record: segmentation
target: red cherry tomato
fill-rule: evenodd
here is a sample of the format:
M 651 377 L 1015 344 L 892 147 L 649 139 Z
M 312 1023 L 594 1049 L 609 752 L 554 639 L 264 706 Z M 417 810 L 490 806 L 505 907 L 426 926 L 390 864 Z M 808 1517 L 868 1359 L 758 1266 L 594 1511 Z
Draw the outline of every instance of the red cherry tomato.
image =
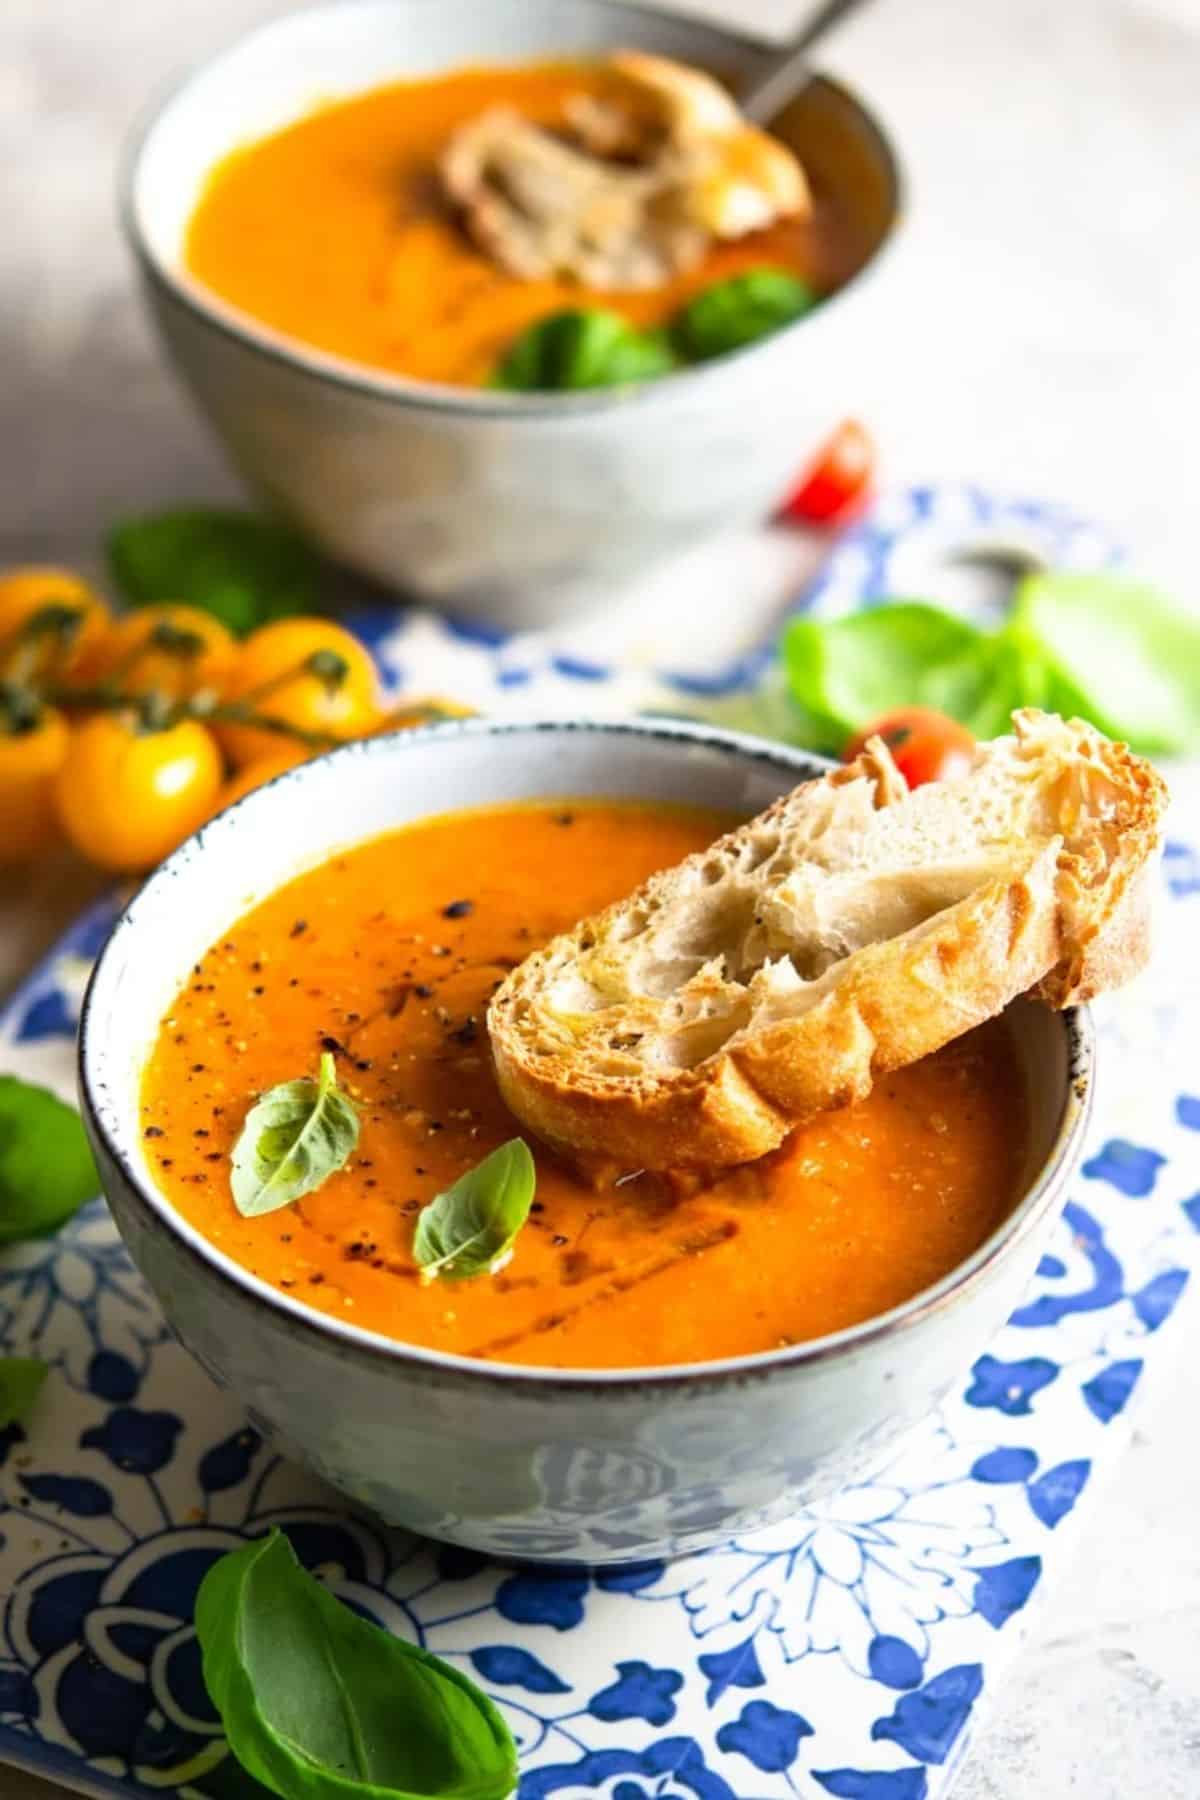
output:
M 826 444 L 817 459 L 784 502 L 779 517 L 806 524 L 831 524 L 843 522 L 866 502 L 873 487 L 877 460 L 875 445 L 863 426 L 855 420 L 844 421 Z
M 849 762 L 861 752 L 870 737 L 879 736 L 887 745 L 898 768 L 911 789 L 930 781 L 952 778 L 965 773 L 969 767 L 976 747 L 975 739 L 966 728 L 946 715 L 931 709 L 913 707 L 898 709 L 874 721 L 856 736 L 845 750 L 843 760 Z

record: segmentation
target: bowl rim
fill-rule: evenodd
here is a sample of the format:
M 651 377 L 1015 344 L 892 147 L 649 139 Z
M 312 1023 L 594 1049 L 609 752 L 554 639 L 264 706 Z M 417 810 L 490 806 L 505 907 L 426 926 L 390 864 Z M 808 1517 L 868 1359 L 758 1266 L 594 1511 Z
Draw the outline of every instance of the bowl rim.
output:
M 884 235 L 860 267 L 843 283 L 806 314 L 766 336 L 709 360 L 626 386 L 566 392 L 515 393 L 426 381 L 383 370 L 308 344 L 254 318 L 188 273 L 156 255 L 145 232 L 136 194 L 146 155 L 157 128 L 176 101 L 253 41 L 289 30 L 297 20 L 390 6 L 413 6 L 417 0 L 311 0 L 235 35 L 215 51 L 194 60 L 161 83 L 127 133 L 118 156 L 116 186 L 118 223 L 142 276 L 188 312 L 195 321 L 264 360 L 317 384 L 326 383 L 349 393 L 410 408 L 507 421 L 599 414 L 652 402 L 654 394 L 677 395 L 716 380 L 745 361 L 793 339 L 802 329 L 811 332 L 874 272 L 891 251 L 906 210 L 907 181 L 895 145 L 876 114 L 851 87 L 826 73 L 814 74 L 814 82 L 845 100 L 871 139 L 886 170 L 891 209 Z M 703 17 L 678 14 L 680 24 L 753 53 L 768 53 L 771 43 Z M 638 0 L 588 0 L 615 14 L 662 18 L 657 9 Z
M 339 764 L 353 780 L 357 763 L 370 757 L 402 759 L 411 747 L 447 740 L 478 739 L 482 750 L 500 741 L 550 732 L 652 738 L 686 748 L 697 745 L 739 760 L 763 761 L 811 780 L 830 764 L 823 757 L 741 733 L 689 722 L 648 718 L 628 720 L 456 720 L 350 743 L 282 773 L 229 808 L 172 853 L 123 908 L 92 971 L 79 1016 L 77 1067 L 82 1112 L 91 1133 L 134 1201 L 218 1284 L 238 1291 L 230 1299 L 262 1304 L 284 1324 L 316 1337 L 330 1352 L 476 1388 L 490 1386 L 543 1394 L 592 1392 L 633 1399 L 647 1389 L 709 1389 L 782 1375 L 839 1358 L 906 1331 L 968 1296 L 998 1265 L 1016 1253 L 1052 1208 L 1078 1159 L 1093 1106 L 1095 1041 L 1089 1008 L 1076 1006 L 1058 1014 L 1066 1037 L 1067 1068 L 1062 1105 L 1049 1150 L 1006 1217 L 974 1252 L 935 1283 L 880 1315 L 796 1345 L 705 1362 L 624 1368 L 554 1368 L 476 1359 L 403 1342 L 320 1312 L 274 1287 L 217 1248 L 135 1169 L 106 1123 L 103 1072 L 107 1051 L 98 1011 L 113 955 L 155 893 L 203 869 L 206 859 L 236 846 L 240 820 L 269 809 L 272 790 L 305 781 L 317 765 Z

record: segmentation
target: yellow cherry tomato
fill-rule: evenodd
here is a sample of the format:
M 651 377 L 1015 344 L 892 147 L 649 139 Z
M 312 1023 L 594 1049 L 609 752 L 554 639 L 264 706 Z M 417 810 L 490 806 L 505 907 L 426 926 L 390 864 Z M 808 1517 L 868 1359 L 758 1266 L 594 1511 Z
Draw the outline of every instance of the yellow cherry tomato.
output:
M 106 605 L 89 585 L 70 571 L 52 566 L 27 565 L 0 572 L 0 673 L 23 678 L 46 674 L 65 681 L 78 682 L 88 678 L 93 657 L 106 636 L 110 618 Z M 61 629 L 48 631 L 35 640 L 28 635 L 34 616 L 54 609 L 66 615 Z
M 246 795 L 309 758 L 311 753 L 301 746 L 282 746 L 270 755 L 260 757 L 245 765 L 222 786 L 212 810 L 214 815 L 228 808 Z
M 240 704 L 296 730 L 344 740 L 367 735 L 378 722 L 378 676 L 369 652 L 347 631 L 330 621 L 312 618 L 281 620 L 255 630 L 242 644 L 232 676 L 224 685 L 224 700 Z M 226 721 L 217 727 L 219 739 L 229 759 L 238 767 L 277 750 L 281 735 L 249 725 Z
M 119 872 L 140 872 L 153 867 L 209 817 L 224 776 L 220 753 L 209 729 L 192 719 L 158 730 L 142 729 L 136 714 L 121 711 L 95 714 L 74 731 L 54 789 L 61 824 L 74 845 L 96 865 Z
M 20 863 L 35 857 L 59 840 L 61 833 L 55 803 L 55 783 L 68 752 L 70 733 L 66 719 L 56 708 L 42 707 L 28 727 L 0 732 L 0 863 Z
M 170 698 L 187 698 L 203 691 L 220 691 L 230 677 L 238 656 L 237 642 L 227 627 L 210 613 L 181 603 L 159 603 L 139 608 L 114 622 L 89 669 L 94 681 L 116 681 L 121 691 L 136 694 L 156 691 Z

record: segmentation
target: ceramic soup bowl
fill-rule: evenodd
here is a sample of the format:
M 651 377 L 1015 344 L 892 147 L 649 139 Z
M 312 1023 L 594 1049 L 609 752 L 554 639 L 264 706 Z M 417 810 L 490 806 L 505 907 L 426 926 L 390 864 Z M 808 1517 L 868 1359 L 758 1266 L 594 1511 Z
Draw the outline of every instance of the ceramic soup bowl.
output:
M 473 721 L 356 743 L 290 772 L 206 826 L 149 879 L 118 923 L 93 975 L 81 1023 L 83 1108 L 108 1198 L 126 1243 L 180 1338 L 216 1380 L 239 1395 L 256 1430 L 388 1521 L 502 1557 L 597 1564 L 675 1556 L 784 1515 L 863 1472 L 954 1383 L 1018 1300 L 1079 1155 L 1091 1081 L 1092 1037 L 1086 1014 L 1017 1006 L 1012 1019 L 1031 1099 L 1025 1183 L 1014 1210 L 978 1251 L 936 1285 L 885 1315 L 815 1342 L 710 1364 L 588 1373 L 481 1362 L 403 1345 L 312 1310 L 245 1271 L 179 1216 L 156 1186 L 142 1150 L 138 1083 L 161 1018 L 195 960 L 256 901 L 298 872 L 367 837 L 452 808 L 547 796 L 615 796 L 754 812 L 823 766 L 803 753 L 706 728 L 669 723 L 507 725 Z
M 766 516 L 835 426 L 859 404 L 863 341 L 879 316 L 875 271 L 899 214 L 899 175 L 885 136 L 859 102 L 835 82 L 816 78 L 775 123 L 818 180 L 850 197 L 870 248 L 861 272 L 799 323 L 711 364 L 623 390 L 525 396 L 434 385 L 369 369 L 301 344 L 253 320 L 192 279 L 182 265 L 186 226 L 210 170 L 228 152 L 289 123 L 320 102 L 471 63 L 588 56 L 629 44 L 713 67 L 744 83 L 764 64 L 765 47 L 712 24 L 597 0 L 351 0 L 292 13 L 255 30 L 175 88 L 133 139 L 122 179 L 122 213 L 154 319 L 170 356 L 248 484 L 337 559 L 390 585 L 506 626 L 544 623 L 608 600 L 611 585 L 718 530 Z

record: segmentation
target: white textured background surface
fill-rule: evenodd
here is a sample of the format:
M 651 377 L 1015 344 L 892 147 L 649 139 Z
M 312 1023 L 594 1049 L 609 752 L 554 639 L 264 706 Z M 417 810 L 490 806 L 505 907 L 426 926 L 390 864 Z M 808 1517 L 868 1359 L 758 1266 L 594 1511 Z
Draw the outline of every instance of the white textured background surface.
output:
M 1148 570 L 1200 599 L 1195 552 L 1200 422 L 1200 0 L 875 0 L 819 59 L 866 94 L 894 131 L 908 167 L 912 199 L 907 243 L 865 355 L 890 478 L 973 476 L 1002 489 L 1064 499 L 1107 520 Z M 112 170 L 123 129 L 163 76 L 280 7 L 242 0 L 0 0 L 0 559 L 89 556 L 106 521 L 157 502 L 231 493 L 229 478 L 154 356 L 113 219 Z M 1132 1451 L 1093 1514 L 1079 1558 L 972 1752 L 955 1800 L 1198 1800 L 1200 1782 L 1200 1317 L 1194 1301 L 1177 1335 L 1177 1372 L 1159 1370 Z M 73 911 L 80 889 L 64 876 L 32 900 L 0 891 L 0 970 L 11 971 L 54 914 Z M 750 28 L 781 31 L 798 12 L 796 0 L 709 0 L 702 10 Z M 46 1800 L 54 1791 L 0 1770 L 2 1800 Z

